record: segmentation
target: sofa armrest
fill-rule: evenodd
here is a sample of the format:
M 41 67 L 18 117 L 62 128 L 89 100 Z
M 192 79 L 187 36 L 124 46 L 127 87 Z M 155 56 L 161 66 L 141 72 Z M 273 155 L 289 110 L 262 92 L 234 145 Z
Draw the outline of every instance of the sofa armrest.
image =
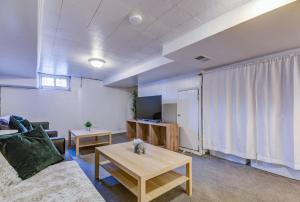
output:
M 58 137 L 58 132 L 55 130 L 45 130 L 45 131 L 51 139 L 53 137 Z
M 66 154 L 65 153 L 65 138 L 59 137 L 54 137 L 50 138 L 55 146 L 62 155 Z
M 49 128 L 49 122 L 31 122 L 31 124 L 32 124 L 34 128 L 40 125 L 42 126 L 44 130 L 48 130 Z

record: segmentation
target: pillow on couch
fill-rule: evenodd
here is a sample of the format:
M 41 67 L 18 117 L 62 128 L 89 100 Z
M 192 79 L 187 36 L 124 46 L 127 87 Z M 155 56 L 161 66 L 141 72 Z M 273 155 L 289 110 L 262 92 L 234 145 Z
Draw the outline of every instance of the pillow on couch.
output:
M 50 165 L 57 163 L 64 160 L 63 156 L 57 150 L 48 136 L 42 128 L 43 127 L 38 127 L 33 130 L 25 133 L 18 133 L 11 135 L 4 135 L 0 136 L 0 150 L 3 155 L 7 160 L 12 167 L 16 170 L 20 178 L 25 179 L 29 178 Z
M 2 116 L 4 117 L 0 117 L 0 130 L 10 130 L 9 124 L 10 116 Z
M 18 176 L 18 174 L 14 169 L 7 161 L 4 157 L 0 151 L 0 153 L 0 189 L 0 193 L 2 192 L 10 186 L 12 186 L 17 184 L 22 181 L 21 180 Z
M 33 127 L 31 123 L 26 119 L 23 120 L 19 122 L 29 131 L 32 131 L 33 129 Z
M 22 117 L 21 119 L 15 116 L 11 116 L 10 119 L 9 123 L 9 127 L 12 129 L 15 129 L 22 133 L 23 132 L 28 132 L 27 128 L 21 123 L 23 121 Z

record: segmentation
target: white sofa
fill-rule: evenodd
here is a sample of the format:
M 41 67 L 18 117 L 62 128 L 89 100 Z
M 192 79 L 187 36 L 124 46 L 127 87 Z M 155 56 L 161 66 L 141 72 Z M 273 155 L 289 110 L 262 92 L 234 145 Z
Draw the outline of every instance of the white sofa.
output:
M 30 202 L 34 201 L 51 202 L 101 202 L 105 201 L 95 188 L 79 166 L 75 161 L 65 161 L 48 167 L 32 177 L 22 181 L 18 176 L 16 172 L 9 164 L 0 152 L 0 202 Z

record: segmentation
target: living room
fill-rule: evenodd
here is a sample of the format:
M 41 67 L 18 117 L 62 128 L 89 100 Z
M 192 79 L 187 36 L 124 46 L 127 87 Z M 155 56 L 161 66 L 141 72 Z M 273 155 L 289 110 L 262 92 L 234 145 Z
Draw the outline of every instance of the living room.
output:
M 0 201 L 94 201 L 278 201 L 300 201 L 300 151 L 298 147 L 300 111 L 300 2 L 296 0 L 129 0 L 30 0 L 26 1 L 6 0 L 0 3 L 0 48 L 1 52 L 0 65 Z

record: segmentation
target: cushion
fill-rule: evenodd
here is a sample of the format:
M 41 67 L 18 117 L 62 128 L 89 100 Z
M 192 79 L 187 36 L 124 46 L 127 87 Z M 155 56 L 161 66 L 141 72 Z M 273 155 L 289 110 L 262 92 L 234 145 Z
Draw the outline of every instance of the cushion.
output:
M 20 178 L 25 179 L 29 178 L 50 165 L 60 162 L 64 159 L 57 150 L 45 132 L 41 127 L 37 127 L 37 128 L 31 131 L 24 133 L 18 133 L 11 135 L 4 135 L 0 136 L 0 150 L 4 156 L 10 164 L 17 172 Z
M 19 122 L 29 131 L 33 130 L 33 127 L 31 123 L 26 119 L 23 120 Z
M 9 124 L 10 116 L 3 116 L 1 117 L 0 118 L 0 123 L 4 125 L 8 125 Z
M 10 119 L 9 125 L 11 129 L 15 129 L 19 131 L 20 132 L 28 132 L 27 128 L 21 123 L 24 120 L 22 119 L 15 118 L 15 116 L 11 116 Z
M 20 121 L 23 120 L 23 117 L 14 115 L 12 115 L 12 117 Z
M 21 180 L 18 176 L 18 174 L 14 169 L 7 161 L 4 157 L 0 151 L 0 193 L 4 191 L 4 190 L 21 182 Z

